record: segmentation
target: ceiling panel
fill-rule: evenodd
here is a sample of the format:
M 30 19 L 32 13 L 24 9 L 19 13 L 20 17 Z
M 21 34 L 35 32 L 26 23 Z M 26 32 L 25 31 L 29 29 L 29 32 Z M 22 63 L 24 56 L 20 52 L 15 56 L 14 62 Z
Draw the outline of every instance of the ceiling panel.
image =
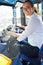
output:
M 6 4 L 13 4 L 16 3 L 18 1 L 18 2 L 25 2 L 26 0 L 0 0 L 1 5 L 2 3 L 6 3 Z M 37 3 L 37 2 L 41 2 L 41 0 L 31 0 L 32 2 Z M 28 1 L 28 0 L 27 0 Z M 42 1 L 43 1 L 43 0 Z

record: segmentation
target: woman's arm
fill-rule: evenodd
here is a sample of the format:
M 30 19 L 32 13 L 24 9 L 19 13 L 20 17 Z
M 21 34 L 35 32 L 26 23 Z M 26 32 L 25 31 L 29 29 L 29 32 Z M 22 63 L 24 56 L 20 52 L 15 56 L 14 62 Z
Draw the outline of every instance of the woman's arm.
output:
M 6 34 L 10 36 L 17 37 L 18 38 L 20 36 L 15 33 L 11 31 L 7 31 Z

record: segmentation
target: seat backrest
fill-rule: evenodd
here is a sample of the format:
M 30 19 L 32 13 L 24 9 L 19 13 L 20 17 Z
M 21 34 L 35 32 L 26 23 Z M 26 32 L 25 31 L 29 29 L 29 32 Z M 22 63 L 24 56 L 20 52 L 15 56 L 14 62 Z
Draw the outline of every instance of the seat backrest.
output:
M 41 57 L 43 60 L 43 45 L 42 44 L 40 51 Z

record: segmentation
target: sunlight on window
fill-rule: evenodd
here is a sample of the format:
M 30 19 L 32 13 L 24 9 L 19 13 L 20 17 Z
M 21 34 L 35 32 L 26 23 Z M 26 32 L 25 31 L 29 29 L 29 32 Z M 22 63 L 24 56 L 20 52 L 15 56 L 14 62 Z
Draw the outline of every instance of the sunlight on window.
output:
M 6 28 L 7 26 L 12 25 L 13 12 L 12 7 L 8 6 L 0 6 L 0 30 L 2 30 Z

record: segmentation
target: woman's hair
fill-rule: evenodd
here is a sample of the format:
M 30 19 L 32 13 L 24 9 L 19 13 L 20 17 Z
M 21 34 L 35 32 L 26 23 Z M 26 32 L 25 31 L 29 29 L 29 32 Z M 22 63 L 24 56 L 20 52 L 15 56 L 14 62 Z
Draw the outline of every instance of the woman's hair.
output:
M 34 10 L 37 15 L 39 15 L 40 14 L 37 8 L 35 7 L 34 6 Z
M 25 3 L 27 3 L 25 2 L 30 3 L 31 7 L 34 7 L 34 5 L 32 1 L 29 0 L 24 2 Z

